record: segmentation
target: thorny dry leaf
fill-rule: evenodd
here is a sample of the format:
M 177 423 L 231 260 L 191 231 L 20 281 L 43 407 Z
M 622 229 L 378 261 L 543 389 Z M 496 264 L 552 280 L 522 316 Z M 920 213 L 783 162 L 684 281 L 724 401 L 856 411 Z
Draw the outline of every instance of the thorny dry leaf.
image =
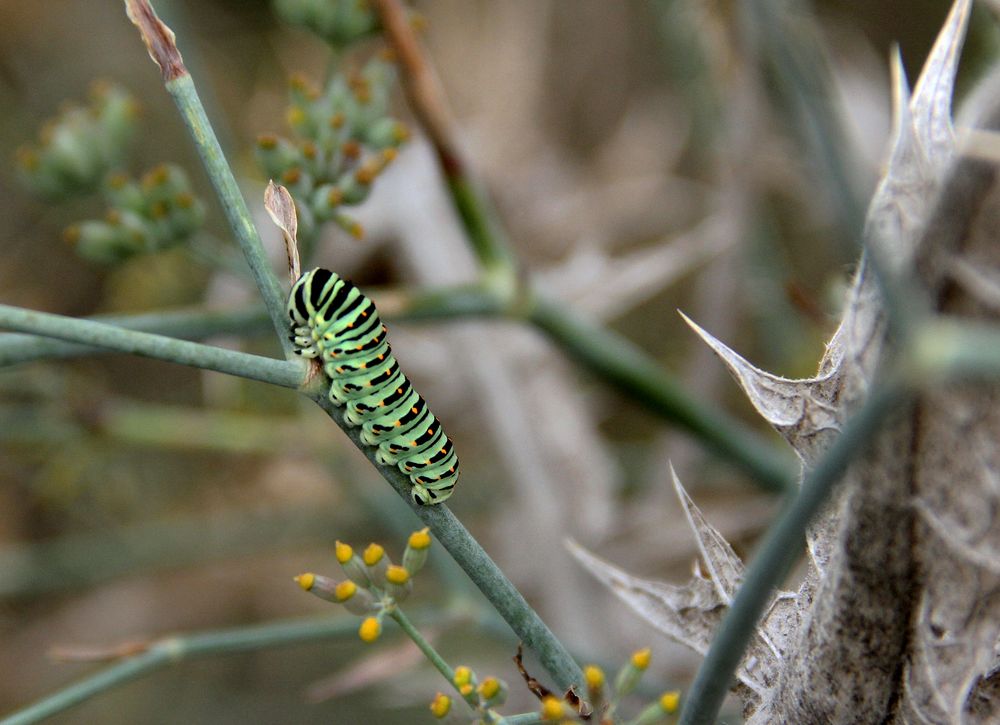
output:
M 834 500 L 810 531 L 810 567 L 797 593 L 776 595 L 737 674 L 748 722 L 988 723 L 1000 720 L 1000 490 L 1000 389 L 955 384 L 925 393 L 881 432 L 868 454 L 854 464 Z M 873 196 L 865 223 L 866 245 L 890 271 L 917 278 L 939 314 L 996 321 L 1000 262 L 1000 186 L 993 163 L 958 154 L 951 116 L 951 97 L 972 0 L 956 0 L 911 96 L 897 52 L 893 57 L 894 131 L 885 173 Z M 892 353 L 883 304 L 867 258 L 860 265 L 839 326 L 813 379 L 789 380 L 760 371 L 695 324 L 688 322 L 725 363 L 761 415 L 783 435 L 809 468 L 867 393 L 879 364 Z M 585 567 L 655 627 L 703 653 L 742 570 L 674 479 L 712 581 L 696 578 L 684 588 L 634 577 L 572 545 L 573 552 Z M 999 75 L 973 95 L 981 126 L 1000 128 Z

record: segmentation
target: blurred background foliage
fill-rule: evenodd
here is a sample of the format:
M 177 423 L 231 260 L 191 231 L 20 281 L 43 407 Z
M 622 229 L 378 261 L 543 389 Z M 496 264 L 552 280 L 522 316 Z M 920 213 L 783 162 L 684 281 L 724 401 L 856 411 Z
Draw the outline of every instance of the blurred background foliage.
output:
M 525 274 L 553 297 L 627 335 L 700 396 L 761 428 L 722 370 L 675 314 L 677 307 L 764 369 L 791 377 L 813 373 L 854 260 L 854 242 L 839 223 L 837 190 L 806 149 L 760 49 L 748 39 L 742 3 L 675 0 L 425 0 L 415 5 L 426 22 L 424 36 L 465 135 L 464 143 L 499 207 Z M 400 542 L 417 522 L 322 414 L 287 391 L 139 358 L 111 356 L 15 366 L 0 373 L 0 713 L 21 705 L 88 671 L 89 664 L 53 664 L 45 653 L 54 644 L 100 645 L 168 632 L 229 626 L 327 610 L 290 583 L 299 570 L 332 570 L 332 540 Z M 632 571 L 671 578 L 690 567 L 696 553 L 666 478 L 668 459 L 719 529 L 746 554 L 776 503 L 658 420 L 573 367 L 536 334 L 505 322 L 393 325 L 394 349 L 462 452 L 463 480 L 451 506 L 580 659 L 617 663 L 638 646 L 653 646 L 655 678 L 665 686 L 687 682 L 696 659 L 639 624 L 568 559 L 560 542 L 569 534 Z M 149 311 L 202 304 L 231 308 L 253 304 L 255 292 L 231 261 L 239 256 L 183 127 L 119 2 L 6 0 L 0 7 L 0 156 L 9 160 L 0 174 L 0 285 L 5 303 L 71 315 Z M 400 640 L 388 637 L 370 649 L 354 639 L 187 663 L 107 693 L 52 722 L 373 722 L 420 722 L 439 683 L 429 667 L 390 651 Z M 93 198 L 50 204 L 18 184 L 18 150 L 67 99 L 82 99 L 95 78 L 112 80 L 140 103 L 126 169 L 134 178 L 168 160 L 183 172 L 205 207 L 204 227 L 193 233 L 208 256 L 171 244 L 109 266 L 83 258 L 63 236 L 65 227 L 104 212 Z M 288 75 L 298 73 L 320 84 L 332 59 L 322 40 L 280 22 L 266 0 L 158 0 L 155 7 L 172 28 L 280 270 L 280 237 L 259 208 L 265 179 L 254 156 L 260 134 L 287 135 Z M 375 289 L 443 285 L 473 279 L 475 266 L 456 226 L 427 147 L 417 133 L 352 214 L 368 232 L 361 241 L 332 223 L 314 239 L 315 261 Z M 819 3 L 801 25 L 828 47 L 846 133 L 837 145 L 859 199 L 871 192 L 888 129 L 887 56 L 897 41 L 912 79 L 947 11 L 944 0 L 890 0 L 867 3 Z M 516 683 L 512 640 L 499 629 L 455 624 L 439 630 L 437 645 L 452 660 Z M 417 581 L 413 601 L 436 606 L 458 596 L 483 605 L 437 549 L 436 566 Z M 997 47 L 990 24 L 974 20 L 964 72 L 968 74 Z M 265 354 L 279 354 L 266 328 L 218 342 Z M 531 697 L 515 684 L 508 712 L 531 708 Z M 371 47 L 338 60 L 356 70 L 374 52 Z M 318 704 L 309 701 L 317 685 L 341 694 Z M 396 88 L 393 115 L 414 126 Z

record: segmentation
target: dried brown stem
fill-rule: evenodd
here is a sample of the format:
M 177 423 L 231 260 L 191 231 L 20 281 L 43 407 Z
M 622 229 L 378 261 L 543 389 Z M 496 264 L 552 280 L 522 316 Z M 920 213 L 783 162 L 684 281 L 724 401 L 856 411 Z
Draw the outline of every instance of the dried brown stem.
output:
M 164 81 L 168 82 L 188 74 L 176 44 L 174 32 L 159 19 L 148 0 L 125 0 L 127 14 L 132 23 L 137 26 L 151 58 L 160 68 Z
M 403 85 L 409 103 L 431 141 L 439 158 L 444 173 L 448 176 L 462 176 L 466 174 L 465 164 L 456 139 L 455 124 L 440 81 L 409 21 L 406 9 L 400 0 L 374 0 L 374 5 L 380 17 L 385 36 L 396 56 L 401 72 Z

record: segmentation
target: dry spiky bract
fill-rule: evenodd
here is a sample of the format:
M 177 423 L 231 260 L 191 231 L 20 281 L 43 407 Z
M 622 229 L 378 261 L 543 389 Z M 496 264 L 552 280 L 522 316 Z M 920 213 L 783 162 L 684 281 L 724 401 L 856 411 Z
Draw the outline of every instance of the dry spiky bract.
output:
M 749 723 L 881 722 L 886 723 L 988 723 L 1000 719 L 1000 665 L 996 647 L 1000 631 L 1000 447 L 1000 395 L 994 385 L 952 384 L 921 394 L 880 433 L 867 454 L 853 464 L 836 497 L 810 531 L 808 572 L 796 593 L 776 596 L 736 674 Z M 972 1 L 956 1 L 911 96 L 897 56 L 894 60 L 895 129 L 888 164 L 869 207 L 865 232 L 867 246 L 889 272 L 914 278 L 926 292 L 934 312 L 966 319 L 997 320 L 996 289 L 983 290 L 1000 272 L 996 233 L 1000 226 L 1000 194 L 993 165 L 958 154 L 951 119 L 952 89 Z M 809 469 L 867 394 L 878 369 L 894 352 L 887 331 L 887 316 L 869 258 L 861 263 L 838 330 L 830 342 L 816 378 L 789 381 L 758 370 L 707 333 L 694 327 L 726 364 L 762 416 L 783 435 Z M 741 576 L 742 564 L 676 483 L 708 573 L 681 587 L 637 579 L 574 547 L 584 565 L 652 624 L 700 652 L 704 652 Z M 1000 125 L 996 77 L 970 100 L 972 126 L 996 130 Z M 954 271 L 976 269 L 976 285 Z

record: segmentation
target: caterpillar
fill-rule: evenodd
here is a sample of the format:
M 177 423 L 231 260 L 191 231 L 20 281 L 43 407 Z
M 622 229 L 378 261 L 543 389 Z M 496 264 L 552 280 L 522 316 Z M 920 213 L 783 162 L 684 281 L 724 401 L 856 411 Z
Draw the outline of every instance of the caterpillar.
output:
M 372 301 L 351 282 L 326 269 L 316 268 L 300 276 L 290 291 L 287 309 L 290 320 L 290 338 L 299 356 L 320 359 L 325 374 L 330 380 L 329 401 L 345 408 L 344 418 L 349 425 L 361 427 L 360 437 L 365 444 L 376 447 L 376 460 L 385 465 L 395 465 L 410 478 L 412 500 L 421 505 L 441 503 L 451 495 L 458 478 L 459 465 L 453 446 L 424 400 L 412 387 L 391 353 L 387 332 Z

